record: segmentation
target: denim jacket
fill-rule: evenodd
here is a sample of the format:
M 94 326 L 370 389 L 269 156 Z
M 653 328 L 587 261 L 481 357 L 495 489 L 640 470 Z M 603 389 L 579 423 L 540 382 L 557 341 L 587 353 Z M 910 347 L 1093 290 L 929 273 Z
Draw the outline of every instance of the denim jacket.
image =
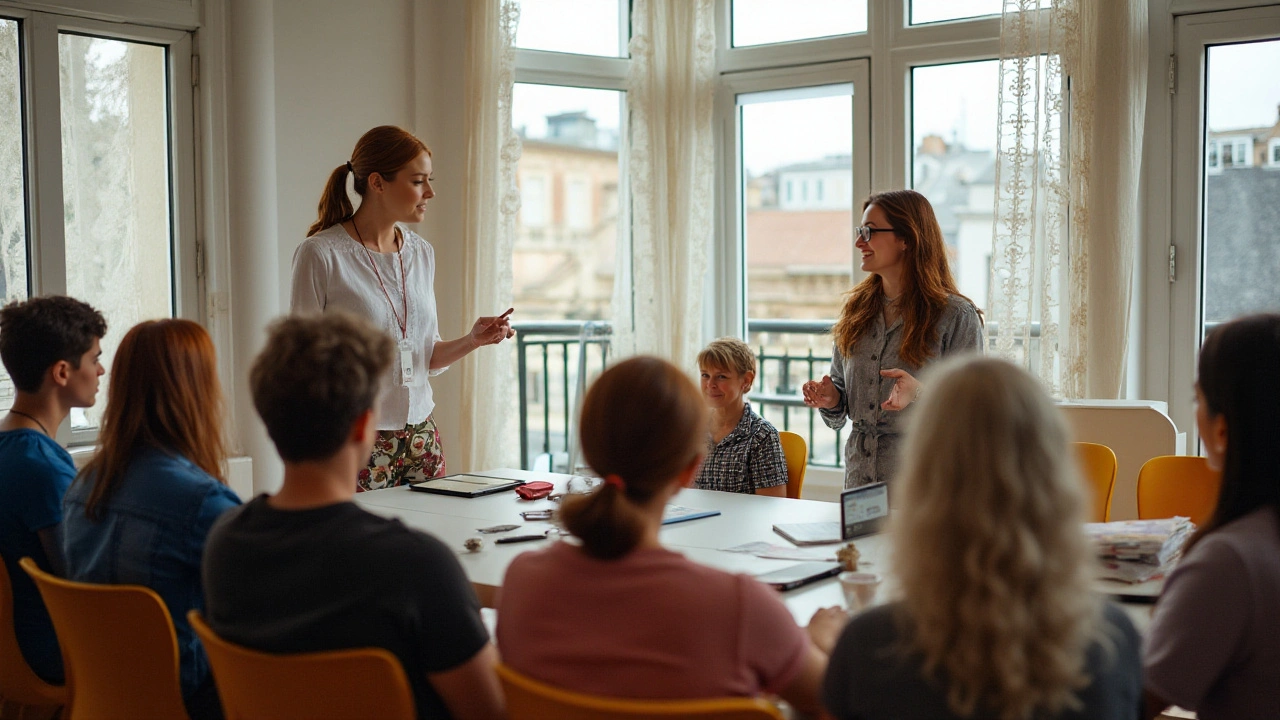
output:
M 206 535 L 219 514 L 242 503 L 234 492 L 184 457 L 147 447 L 135 455 L 98 521 L 88 519 L 85 509 L 94 478 L 81 475 L 68 491 L 63 502 L 64 550 L 69 578 L 80 582 L 143 585 L 157 592 L 167 606 L 177 634 L 183 695 L 188 697 L 210 676 L 207 658 L 185 615 L 192 609 L 204 610 L 201 564 Z

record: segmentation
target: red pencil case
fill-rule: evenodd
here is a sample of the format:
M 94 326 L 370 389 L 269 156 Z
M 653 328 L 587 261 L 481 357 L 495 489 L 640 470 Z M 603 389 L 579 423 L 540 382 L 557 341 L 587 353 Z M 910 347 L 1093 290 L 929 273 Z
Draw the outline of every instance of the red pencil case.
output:
M 553 484 L 545 481 L 533 481 L 515 488 L 515 492 L 523 499 L 528 500 L 532 500 L 544 498 L 550 495 L 554 488 Z

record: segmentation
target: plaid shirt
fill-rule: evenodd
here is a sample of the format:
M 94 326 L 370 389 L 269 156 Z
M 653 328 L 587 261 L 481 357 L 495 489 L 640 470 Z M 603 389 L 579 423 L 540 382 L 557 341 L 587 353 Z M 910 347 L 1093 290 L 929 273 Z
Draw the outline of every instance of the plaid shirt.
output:
M 750 403 L 746 401 L 739 424 L 718 443 L 713 443 L 708 435 L 708 453 L 695 482 L 695 488 L 751 494 L 758 489 L 785 485 L 788 480 L 787 469 L 777 430 L 773 425 L 752 411 Z

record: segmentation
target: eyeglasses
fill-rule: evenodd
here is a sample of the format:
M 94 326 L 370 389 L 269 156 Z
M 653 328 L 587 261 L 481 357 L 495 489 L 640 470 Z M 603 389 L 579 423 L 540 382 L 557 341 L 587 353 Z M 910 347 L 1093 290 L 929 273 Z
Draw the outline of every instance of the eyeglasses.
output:
M 874 233 L 885 232 L 894 232 L 895 228 L 879 228 L 864 226 L 859 226 L 854 228 L 854 230 L 856 237 L 864 242 L 869 242 Z

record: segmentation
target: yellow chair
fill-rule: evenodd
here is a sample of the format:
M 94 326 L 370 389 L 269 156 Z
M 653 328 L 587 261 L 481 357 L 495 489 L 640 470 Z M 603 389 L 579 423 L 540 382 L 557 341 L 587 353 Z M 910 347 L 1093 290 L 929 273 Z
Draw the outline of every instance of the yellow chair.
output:
M 1201 528 L 1211 517 L 1216 507 L 1221 483 L 1221 474 L 1209 468 L 1204 457 L 1196 456 L 1158 456 L 1146 461 L 1139 472 L 1137 486 L 1137 511 L 1140 519 L 1151 519 L 1178 516 L 1188 517 Z
M 1116 456 L 1110 447 L 1101 444 L 1085 442 L 1074 442 L 1074 446 L 1081 473 L 1092 493 L 1089 522 L 1107 522 L 1110 518 L 1111 499 L 1118 466 Z
M 303 720 L 322 717 L 336 718 L 375 717 L 381 720 L 412 720 L 416 717 L 413 693 L 404 671 L 394 654 L 380 648 L 366 648 L 298 654 L 270 654 L 242 647 L 221 638 L 206 624 L 198 611 L 188 612 L 188 620 L 201 640 L 209 658 L 227 720 L 271 719 L 276 720 Z
M 650 720 L 669 720 L 673 718 L 696 718 L 700 720 L 783 720 L 781 713 L 767 701 L 757 698 L 726 698 L 679 700 L 641 700 L 598 697 L 555 688 L 530 678 L 500 663 L 496 669 L 503 686 L 510 720 Z
M 779 431 L 779 436 L 787 466 L 788 480 L 786 494 L 787 498 L 800 499 L 807 467 L 807 444 L 804 438 L 796 433 L 788 431 Z
M 0 706 L 7 702 L 27 707 L 54 708 L 64 705 L 68 697 L 66 687 L 49 684 L 40 679 L 29 666 L 22 654 L 15 635 L 14 610 L 11 581 L 4 560 L 0 557 Z
M 91 584 L 65 580 L 41 571 L 31 558 L 21 558 L 20 565 L 36 582 L 52 619 L 61 646 L 70 698 L 66 720 L 103 720 L 157 718 L 187 718 L 180 687 L 178 650 L 175 630 L 164 602 L 153 590 L 142 586 Z

